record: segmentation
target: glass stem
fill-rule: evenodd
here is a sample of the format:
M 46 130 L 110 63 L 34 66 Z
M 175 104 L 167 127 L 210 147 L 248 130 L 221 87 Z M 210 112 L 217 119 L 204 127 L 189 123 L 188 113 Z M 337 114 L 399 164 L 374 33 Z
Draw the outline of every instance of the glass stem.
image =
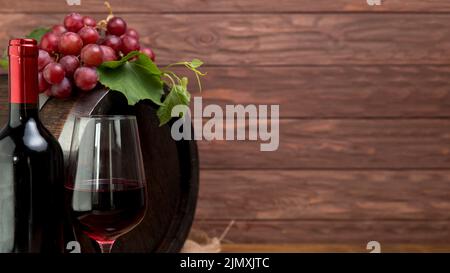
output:
M 114 240 L 112 241 L 98 241 L 99 247 L 100 245 L 101 253 L 111 253 L 111 250 L 115 241 Z

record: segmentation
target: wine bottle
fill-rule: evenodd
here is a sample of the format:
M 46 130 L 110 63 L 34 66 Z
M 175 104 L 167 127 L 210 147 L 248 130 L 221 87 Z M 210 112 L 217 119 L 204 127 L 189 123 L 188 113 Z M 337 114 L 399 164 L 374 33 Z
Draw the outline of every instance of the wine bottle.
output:
M 37 42 L 32 39 L 12 39 L 9 44 L 9 121 L 5 128 L 0 132 L 0 252 L 13 253 L 47 253 L 63 251 L 62 224 L 64 197 L 63 154 L 59 143 L 43 125 L 39 119 L 38 98 L 38 51 Z

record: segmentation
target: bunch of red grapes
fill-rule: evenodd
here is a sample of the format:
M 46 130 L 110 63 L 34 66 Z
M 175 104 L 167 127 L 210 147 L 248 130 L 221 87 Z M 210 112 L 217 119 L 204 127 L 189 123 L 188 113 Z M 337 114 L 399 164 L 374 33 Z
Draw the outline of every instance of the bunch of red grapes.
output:
M 134 29 L 128 28 L 126 23 L 121 17 L 112 17 L 107 23 L 105 31 L 97 27 L 97 22 L 92 17 L 84 16 L 84 17 L 77 13 L 71 13 L 65 17 L 63 25 L 56 25 L 52 27 L 51 31 L 45 34 L 42 38 L 39 45 L 40 48 L 38 61 L 39 71 L 39 89 L 41 93 L 45 93 L 49 96 L 60 98 L 66 98 L 71 95 L 74 86 L 83 91 L 89 91 L 95 88 L 99 79 L 96 68 L 104 62 L 117 60 L 121 57 L 133 51 L 140 51 L 145 54 L 155 62 L 155 55 L 151 48 L 145 48 L 141 49 L 139 41 L 139 33 Z

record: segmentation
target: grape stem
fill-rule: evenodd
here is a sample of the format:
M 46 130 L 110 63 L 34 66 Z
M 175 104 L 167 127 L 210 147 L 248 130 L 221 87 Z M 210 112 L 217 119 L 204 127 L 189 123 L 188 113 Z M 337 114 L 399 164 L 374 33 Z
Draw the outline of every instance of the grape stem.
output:
M 110 4 L 108 1 L 105 1 L 104 3 L 107 8 L 109 12 L 109 14 L 106 20 L 107 21 L 108 21 L 112 18 L 114 17 L 111 5 Z
M 108 21 L 114 17 L 113 11 L 111 6 L 109 2 L 107 1 L 105 1 L 104 4 L 108 10 L 109 12 L 109 14 L 106 19 L 102 20 L 97 23 L 97 27 L 100 29 L 106 30 L 107 25 Z
M 170 80 L 172 84 L 172 86 L 175 86 L 176 84 L 174 80 L 170 75 L 168 72 L 172 73 L 174 76 L 174 73 L 169 71 L 167 71 L 163 73 L 163 76 L 169 79 L 170 79 Z
M 199 88 L 200 92 L 202 91 L 202 87 L 200 77 L 206 75 L 206 73 L 203 73 L 200 71 L 195 67 L 193 67 L 192 63 L 188 62 L 180 62 L 176 63 L 167 65 L 164 69 L 164 74 L 169 73 L 176 76 L 176 74 L 169 70 L 168 69 L 175 66 L 184 66 L 189 70 L 191 70 L 195 74 Z M 179 77 L 176 78 L 180 81 Z

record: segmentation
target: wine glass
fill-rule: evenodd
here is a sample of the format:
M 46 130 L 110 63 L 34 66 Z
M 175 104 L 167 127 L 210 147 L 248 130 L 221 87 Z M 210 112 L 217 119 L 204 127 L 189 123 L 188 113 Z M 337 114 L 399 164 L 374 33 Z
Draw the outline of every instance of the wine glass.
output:
M 86 117 L 77 117 L 75 121 L 68 164 L 68 178 L 65 184 L 67 205 L 73 222 L 83 233 L 98 243 L 102 253 L 110 253 L 116 239 L 135 228 L 142 220 L 145 214 L 147 201 L 146 182 L 136 119 L 134 116 L 90 116 Z

